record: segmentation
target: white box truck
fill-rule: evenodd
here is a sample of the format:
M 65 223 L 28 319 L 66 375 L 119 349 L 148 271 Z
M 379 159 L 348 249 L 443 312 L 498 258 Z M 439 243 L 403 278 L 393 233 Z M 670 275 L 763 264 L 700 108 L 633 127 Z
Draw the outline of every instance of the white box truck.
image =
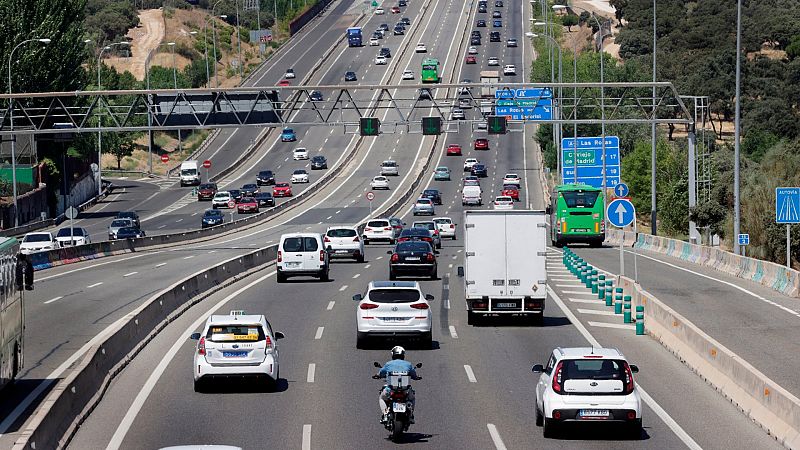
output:
M 464 277 L 466 306 L 468 313 L 468 323 L 472 325 L 487 317 L 526 316 L 533 324 L 542 325 L 545 305 L 547 281 L 546 263 L 547 217 L 545 211 L 527 210 L 466 210 L 464 214 L 465 268 L 458 273 Z
M 182 163 L 180 167 L 180 186 L 193 185 L 197 185 L 201 184 L 200 177 L 198 161 L 194 160 L 187 160 Z
M 494 98 L 497 87 L 496 86 L 499 82 L 499 71 L 493 70 L 489 70 L 485 71 L 480 71 L 480 81 L 484 86 L 481 87 L 481 97 L 486 98 Z

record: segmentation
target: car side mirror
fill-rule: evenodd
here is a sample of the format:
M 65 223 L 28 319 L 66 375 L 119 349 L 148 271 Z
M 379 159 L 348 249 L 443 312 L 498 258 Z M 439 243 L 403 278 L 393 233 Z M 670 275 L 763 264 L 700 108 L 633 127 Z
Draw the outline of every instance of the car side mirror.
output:
M 393 253 L 390 249 L 388 252 L 387 250 L 387 254 L 391 255 Z
M 544 369 L 543 370 L 543 365 L 539 364 L 537 364 L 532 367 L 532 372 L 535 373 L 542 373 Z
M 382 365 L 380 363 L 376 362 L 373 363 L 374 367 L 378 368 L 382 368 Z
M 434 300 L 434 296 L 431 294 L 425 294 L 425 299 L 428 301 L 432 301 Z
M 459 266 L 457 269 L 457 276 L 460 277 L 464 277 L 464 268 L 463 266 Z
M 631 364 L 629 366 L 631 370 L 632 373 L 639 373 L 639 369 L 637 365 Z
M 422 363 L 418 363 L 414 366 L 417 368 L 421 368 L 423 365 Z
M 356 294 L 351 298 L 355 301 L 361 301 L 363 298 L 362 294 Z
M 202 334 L 198 332 L 190 334 L 190 339 L 193 340 L 199 340 L 201 335 Z
M 285 334 L 279 331 L 275 331 L 277 332 L 274 332 L 274 336 L 276 340 L 283 339 L 285 338 Z

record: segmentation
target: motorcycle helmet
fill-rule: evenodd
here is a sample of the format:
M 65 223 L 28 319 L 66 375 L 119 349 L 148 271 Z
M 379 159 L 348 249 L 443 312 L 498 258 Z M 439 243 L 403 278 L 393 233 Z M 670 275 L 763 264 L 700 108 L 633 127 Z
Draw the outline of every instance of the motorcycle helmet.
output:
M 396 346 L 392 348 L 391 352 L 392 356 L 392 360 L 400 359 L 403 360 L 405 359 L 405 349 L 400 346 Z

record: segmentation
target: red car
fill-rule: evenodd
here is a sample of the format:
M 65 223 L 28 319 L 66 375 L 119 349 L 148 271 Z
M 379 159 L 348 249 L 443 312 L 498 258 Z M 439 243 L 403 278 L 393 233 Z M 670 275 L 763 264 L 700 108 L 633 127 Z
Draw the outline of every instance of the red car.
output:
M 286 79 L 283 79 L 278 82 L 278 86 L 290 86 L 291 84 L 291 82 L 290 81 Z
M 244 213 L 258 213 L 259 209 L 258 202 L 252 197 L 244 197 L 237 203 L 237 212 L 241 214 Z
M 290 197 L 293 195 L 292 192 L 291 187 L 289 183 L 278 183 L 273 186 L 273 197 Z
M 470 55 L 466 57 L 465 63 L 468 64 L 476 64 L 477 62 L 476 57 L 472 55 Z
M 199 201 L 206 200 L 212 200 L 216 194 L 218 189 L 216 183 L 204 183 L 199 186 L 197 196 Z
M 461 156 L 462 154 L 462 147 L 458 144 L 450 144 L 447 146 L 446 155 L 449 156 Z
M 475 140 L 474 145 L 474 149 L 477 150 L 488 150 L 489 148 L 489 144 L 488 139 L 484 138 L 479 138 Z
M 512 198 L 513 200 L 518 201 L 520 200 L 519 195 L 519 190 L 517 186 L 515 185 L 504 185 L 501 194 L 501 196 L 508 196 Z
M 400 8 L 398 6 L 394 6 L 391 8 L 391 12 L 396 14 L 401 12 Z

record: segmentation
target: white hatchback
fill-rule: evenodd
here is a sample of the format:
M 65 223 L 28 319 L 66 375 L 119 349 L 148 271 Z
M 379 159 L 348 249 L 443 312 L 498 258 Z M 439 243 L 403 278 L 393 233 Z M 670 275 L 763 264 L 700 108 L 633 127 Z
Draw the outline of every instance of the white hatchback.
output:
M 375 57 L 374 63 L 377 65 L 386 65 L 387 63 L 387 59 L 386 57 L 382 55 L 379 55 Z
M 407 69 L 403 71 L 402 76 L 401 78 L 404 80 L 414 80 L 414 73 L 412 70 L 408 69 Z
M 610 348 L 603 348 L 581 347 L 583 348 L 557 348 L 550 354 L 547 366 L 533 365 L 532 372 L 540 374 L 536 389 L 535 417 L 537 426 L 544 426 L 544 437 L 552 437 L 556 434 L 558 426 L 565 422 L 612 422 L 623 423 L 632 438 L 640 438 L 642 426 L 642 416 L 641 399 L 633 377 L 633 373 L 638 373 L 638 367 L 629 364 L 619 350 Z
M 468 53 L 469 55 L 473 55 L 478 54 L 478 51 L 476 47 L 472 46 L 468 48 Z
M 217 208 L 226 208 L 230 207 L 229 202 L 233 201 L 232 197 L 230 193 L 226 191 L 218 191 L 212 199 L 212 207 L 216 209 Z
M 508 196 L 497 196 L 493 203 L 493 209 L 498 210 L 511 210 L 514 206 L 514 202 L 512 197 Z
M 506 185 L 507 184 L 513 184 L 519 186 L 520 186 L 521 182 L 521 179 L 519 175 L 515 173 L 508 173 L 504 176 L 502 184 Z
M 286 281 L 289 276 L 300 276 L 304 275 L 317 277 L 322 281 L 329 281 L 329 256 L 324 246 L 322 235 L 318 233 L 290 233 L 281 236 L 278 248 L 276 265 L 277 271 L 277 282 L 281 283 Z
M 436 217 L 432 219 L 436 225 L 439 231 L 441 238 L 451 238 L 452 240 L 456 240 L 456 225 L 451 218 L 447 217 Z
M 515 65 L 511 64 L 509 65 L 505 65 L 503 68 L 503 74 L 507 76 L 511 76 L 516 75 L 516 69 Z
M 366 224 L 362 236 L 365 244 L 369 244 L 370 241 L 387 241 L 391 244 L 394 244 L 397 237 L 399 236 L 400 230 L 396 230 L 388 219 L 371 219 Z
M 338 226 L 336 227 L 329 227 L 326 231 L 323 241 L 330 258 L 341 257 L 355 258 L 358 262 L 364 262 L 364 257 L 365 253 L 364 244 L 356 229 L 352 227 Z
M 470 171 L 474 165 L 479 163 L 478 159 L 474 158 L 467 158 L 464 163 L 464 171 Z
M 427 52 L 427 48 L 425 44 L 423 43 L 418 43 L 415 49 L 415 52 L 418 53 L 425 53 Z
M 371 46 L 379 46 L 380 44 L 379 40 L 378 39 L 373 37 L 373 38 L 370 39 L 369 44 Z
M 385 10 L 381 7 L 377 7 L 374 13 L 374 14 L 378 15 L 382 15 L 385 14 Z
M 273 331 L 264 315 L 247 315 L 242 311 L 231 311 L 231 315 L 211 315 L 207 320 L 201 333 L 192 333 L 191 338 L 198 341 L 194 355 L 193 371 L 194 375 L 194 391 L 199 392 L 203 391 L 204 382 L 213 379 L 244 378 L 265 379 L 267 389 L 275 388 L 279 379 L 279 353 L 277 340 L 284 338 L 283 332 Z
M 490 66 L 499 66 L 499 59 L 496 57 L 489 57 L 487 61 L 487 65 Z
M 374 176 L 370 183 L 370 187 L 373 189 L 390 189 L 389 185 L 389 181 L 387 177 L 383 176 Z
M 293 160 L 308 160 L 309 158 L 308 152 L 306 148 L 305 147 L 301 147 L 293 150 Z
M 356 309 L 357 335 L 356 347 L 360 349 L 365 347 L 369 338 L 396 338 L 401 337 L 418 338 L 424 347 L 431 348 L 432 342 L 432 316 L 429 302 L 433 300 L 433 295 L 422 293 L 419 283 L 415 281 L 370 281 L 365 294 L 355 294 L 352 299 L 359 303 Z
M 291 179 L 291 183 L 309 183 L 309 176 L 308 172 L 304 169 L 298 169 L 293 172 Z

